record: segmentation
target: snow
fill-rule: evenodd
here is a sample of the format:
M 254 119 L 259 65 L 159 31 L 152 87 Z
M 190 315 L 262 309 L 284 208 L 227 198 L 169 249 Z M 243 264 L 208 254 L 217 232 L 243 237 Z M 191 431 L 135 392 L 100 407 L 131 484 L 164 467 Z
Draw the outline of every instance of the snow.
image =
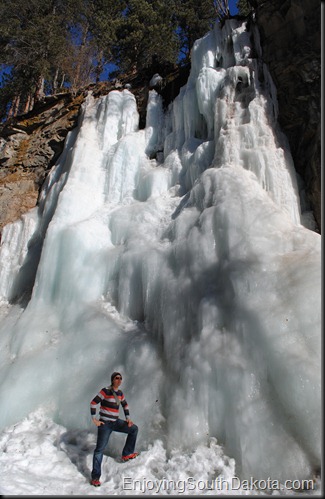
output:
M 154 74 L 149 83 L 149 87 L 151 88 L 158 87 L 162 85 L 163 79 L 157 72 L 156 74 Z
M 238 477 L 235 472 L 235 461 L 227 457 L 215 438 L 211 438 L 209 445 L 200 445 L 193 453 L 185 454 L 176 449 L 167 454 L 162 441 L 157 440 L 141 452 L 137 459 L 123 464 L 118 450 L 123 444 L 124 435 L 112 434 L 110 441 L 110 451 L 104 454 L 102 466 L 101 486 L 97 488 L 90 486 L 90 471 L 92 463 L 92 452 L 95 446 L 95 432 L 77 428 L 70 431 L 47 416 L 47 411 L 43 408 L 35 411 L 18 423 L 4 430 L 0 437 L 1 495 L 49 495 L 53 496 L 62 495 L 146 495 L 150 494 L 171 495 L 270 495 L 266 485 L 271 485 L 272 495 L 295 495 L 299 493 L 298 482 L 288 483 L 287 487 L 274 481 L 246 482 Z M 308 495 L 320 495 L 320 482 L 316 480 Z
M 216 492 L 230 494 L 267 493 L 262 480 L 274 480 L 281 484 L 270 493 L 296 493 L 284 485 L 288 479 L 296 485 L 317 475 L 320 467 L 321 387 L 321 242 L 305 205 L 301 214 L 298 185 L 288 144 L 278 126 L 274 84 L 262 62 L 252 58 L 251 37 L 258 44 L 257 34 L 246 31 L 246 25 L 231 19 L 222 30 L 218 26 L 194 44 L 190 79 L 165 113 L 156 90 L 150 90 L 146 130 L 139 130 L 136 100 L 130 90 L 113 91 L 97 100 L 89 93 L 77 128 L 68 134 L 65 149 L 44 185 L 38 208 L 4 229 L 0 252 L 0 349 L 1 443 L 2 447 L 0 489 L 3 494 L 108 494 L 158 493 L 157 489 L 131 490 L 123 487 L 124 479 L 159 482 L 160 493 L 213 494 L 217 491 L 198 488 L 198 481 L 218 480 L 233 486 Z M 103 463 L 103 487 L 99 490 L 90 487 L 89 478 L 96 430 L 90 420 L 89 401 L 108 383 L 112 371 L 123 372 L 123 388 L 139 433 L 137 448 L 142 454 L 133 462 L 120 464 L 121 438 L 114 434 Z M 259 480 L 259 487 L 234 486 L 233 478 Z M 193 478 L 184 491 L 162 487 L 167 481 L 183 483 Z

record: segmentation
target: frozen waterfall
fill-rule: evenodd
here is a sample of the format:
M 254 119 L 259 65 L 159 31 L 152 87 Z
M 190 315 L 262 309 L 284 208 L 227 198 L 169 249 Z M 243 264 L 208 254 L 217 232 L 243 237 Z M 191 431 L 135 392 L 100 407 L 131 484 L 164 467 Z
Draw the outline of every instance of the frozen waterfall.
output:
M 276 92 L 267 70 L 259 57 L 258 33 L 235 20 L 229 20 L 222 29 L 218 26 L 193 45 L 191 77 L 165 113 L 160 95 L 150 90 L 145 130 L 139 130 L 139 117 L 135 97 L 129 90 L 113 91 L 97 100 L 89 93 L 77 128 L 68 134 L 64 151 L 44 184 L 39 207 L 4 229 L 0 255 L 0 293 L 1 297 L 0 358 L 1 428 L 19 421 L 38 406 L 44 406 L 54 420 L 70 428 L 90 428 L 89 401 L 108 382 L 111 371 L 122 371 L 132 418 L 140 426 L 139 445 L 143 449 L 159 438 L 168 451 L 175 448 L 189 452 L 216 437 L 228 456 L 235 458 L 237 473 L 244 477 L 284 479 L 307 478 L 320 466 L 321 444 L 321 330 L 320 236 L 302 224 L 296 176 L 286 139 L 278 128 Z

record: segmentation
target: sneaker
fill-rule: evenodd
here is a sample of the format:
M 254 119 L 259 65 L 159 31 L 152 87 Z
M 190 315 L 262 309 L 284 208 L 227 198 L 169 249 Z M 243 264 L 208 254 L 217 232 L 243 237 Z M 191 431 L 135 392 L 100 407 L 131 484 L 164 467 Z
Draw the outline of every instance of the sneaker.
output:
M 99 479 L 92 479 L 90 483 L 92 483 L 90 484 L 96 487 L 98 487 L 102 484 L 101 483 Z
M 122 460 L 125 462 L 131 459 L 132 459 L 136 458 L 139 454 L 137 453 L 133 453 L 125 456 L 122 456 Z

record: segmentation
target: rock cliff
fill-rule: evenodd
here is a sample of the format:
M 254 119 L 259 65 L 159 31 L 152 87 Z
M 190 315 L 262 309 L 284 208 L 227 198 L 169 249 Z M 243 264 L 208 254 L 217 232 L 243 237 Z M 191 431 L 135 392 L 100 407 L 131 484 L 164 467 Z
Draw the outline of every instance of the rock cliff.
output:
M 306 189 L 306 197 L 315 216 L 319 231 L 321 227 L 321 2 L 317 0 L 311 0 L 307 2 L 303 0 L 255 0 L 255 17 L 259 29 L 264 62 L 267 64 L 277 89 L 279 108 L 279 122 L 288 139 L 296 170 L 304 180 Z
M 0 232 L 4 225 L 17 219 L 28 210 L 36 206 L 40 189 L 48 172 L 62 151 L 65 138 L 69 130 L 76 126 L 78 118 L 80 106 L 84 99 L 84 95 L 80 94 L 74 97 L 70 94 L 63 94 L 46 98 L 44 102 L 28 114 L 12 119 L 2 127 L 0 141 Z

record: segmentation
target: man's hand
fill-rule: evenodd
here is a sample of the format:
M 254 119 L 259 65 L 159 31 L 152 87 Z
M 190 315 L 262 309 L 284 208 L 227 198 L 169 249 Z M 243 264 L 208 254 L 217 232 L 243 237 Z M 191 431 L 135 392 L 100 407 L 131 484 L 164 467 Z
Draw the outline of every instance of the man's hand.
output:
M 129 419 L 127 421 L 128 426 L 131 427 L 134 423 Z
M 97 427 L 99 427 L 99 426 L 104 424 L 104 422 L 100 421 L 95 418 L 92 418 L 92 420 Z

